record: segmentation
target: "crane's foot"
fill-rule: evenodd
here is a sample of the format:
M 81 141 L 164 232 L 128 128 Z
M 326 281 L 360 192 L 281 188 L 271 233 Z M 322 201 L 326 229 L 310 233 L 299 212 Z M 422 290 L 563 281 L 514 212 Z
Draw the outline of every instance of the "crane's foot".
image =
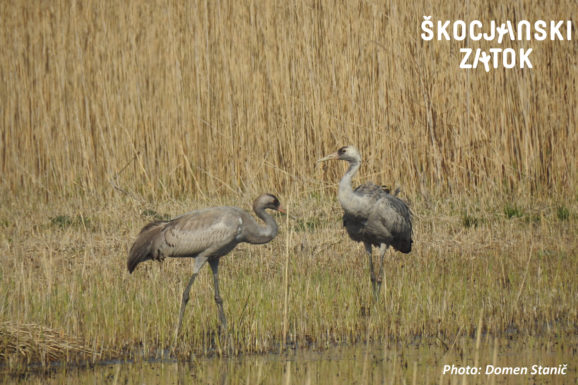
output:
M 216 350 L 219 355 L 230 354 L 233 352 L 233 348 L 234 344 L 232 335 L 229 331 L 226 321 L 225 323 L 219 322 L 217 326 L 217 329 L 213 331 L 211 338 Z

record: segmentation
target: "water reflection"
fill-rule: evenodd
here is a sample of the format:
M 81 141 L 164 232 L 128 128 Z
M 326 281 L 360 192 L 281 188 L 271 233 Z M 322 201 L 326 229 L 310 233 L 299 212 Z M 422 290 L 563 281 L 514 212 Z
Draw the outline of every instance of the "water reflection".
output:
M 457 341 L 450 350 L 436 342 L 407 345 L 364 345 L 333 347 L 323 351 L 299 350 L 284 354 L 274 354 L 228 358 L 199 359 L 186 363 L 137 363 L 100 366 L 90 370 L 75 369 L 43 376 L 31 375 L 15 381 L 30 384 L 236 384 L 435 384 L 487 384 L 525 384 L 529 383 L 552 384 L 575 383 L 577 378 L 575 361 L 576 347 L 576 337 L 566 340 L 526 339 L 522 341 L 488 339 L 476 350 L 475 341 L 466 338 Z M 532 375 L 533 366 L 537 365 L 547 368 L 560 368 L 566 364 L 565 374 Z M 500 368 L 503 374 L 485 374 L 492 368 Z M 4 378 L 4 382 L 15 382 L 14 378 Z

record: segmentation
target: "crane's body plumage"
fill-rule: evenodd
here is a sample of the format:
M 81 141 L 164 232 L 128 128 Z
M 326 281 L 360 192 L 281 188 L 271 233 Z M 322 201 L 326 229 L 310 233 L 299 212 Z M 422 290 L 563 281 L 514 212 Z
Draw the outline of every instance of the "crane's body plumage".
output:
M 240 243 L 262 244 L 270 241 L 277 235 L 278 229 L 276 222 L 264 209 L 270 209 L 281 211 L 280 204 L 277 198 L 270 194 L 263 194 L 254 201 L 253 208 L 257 216 L 265 222 L 264 226 L 260 225 L 253 216 L 244 210 L 234 207 L 217 207 L 198 210 L 187 213 L 168 221 L 158 221 L 150 223 L 143 227 L 130 250 L 127 265 L 128 270 L 132 273 L 139 263 L 149 260 L 163 261 L 166 257 L 181 258 L 187 257 L 195 259 L 195 263 L 192 276 L 183 295 L 179 320 L 175 336 L 178 336 L 182 321 L 185 306 L 188 301 L 189 291 L 196 276 L 203 265 L 208 261 L 213 271 L 215 288 L 215 299 L 219 308 L 219 315 L 222 325 L 226 326 L 226 320 L 222 308 L 222 301 L 219 294 L 218 285 L 218 265 L 219 259 L 229 253 Z
M 379 246 L 383 243 L 390 245 L 400 252 L 407 253 L 411 252 L 411 235 L 412 231 L 411 224 L 411 214 L 406 204 L 400 199 L 386 192 L 382 187 L 370 182 L 359 186 L 352 192 L 360 197 L 358 207 L 345 210 L 348 205 L 346 202 L 344 207 L 343 224 L 351 238 L 355 241 L 368 243 L 374 246 Z
M 390 194 L 389 189 L 368 182 L 353 189 L 352 184 L 352 179 L 359 169 L 361 162 L 361 157 L 358 151 L 352 146 L 346 146 L 341 148 L 335 153 L 319 160 L 318 162 L 333 159 L 345 160 L 349 163 L 349 167 L 339 184 L 338 199 L 344 211 L 343 218 L 343 224 L 352 240 L 359 242 L 363 242 L 369 255 L 371 277 L 375 296 L 379 290 L 383 268 L 383 259 L 386 249 L 390 246 L 403 253 L 410 253 L 412 244 L 412 232 L 411 213 L 406 203 L 397 197 L 398 189 L 394 194 Z M 381 266 L 379 276 L 375 276 L 373 271 L 372 246 L 379 246 L 381 250 Z
M 195 258 L 202 252 L 210 248 L 215 250 L 210 253 L 210 258 L 219 258 L 229 253 L 238 243 L 247 242 L 255 244 L 266 243 L 275 237 L 277 233 L 277 226 L 273 220 L 270 228 L 262 228 L 248 212 L 235 207 L 216 207 L 189 212 L 169 221 L 160 221 L 151 223 L 145 226 L 131 249 L 127 267 L 131 273 L 138 264 L 150 259 L 161 261 L 168 257 L 186 257 Z

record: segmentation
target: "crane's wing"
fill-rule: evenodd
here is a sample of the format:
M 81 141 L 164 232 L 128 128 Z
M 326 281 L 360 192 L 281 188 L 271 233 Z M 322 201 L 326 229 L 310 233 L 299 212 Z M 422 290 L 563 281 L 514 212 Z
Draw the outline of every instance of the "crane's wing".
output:
M 392 193 L 390 186 L 384 185 L 377 185 L 371 182 L 367 182 L 361 185 L 360 185 L 354 189 L 354 193 L 355 193 L 369 197 L 373 197 L 375 199 L 379 199 L 387 194 L 395 196 L 398 196 L 401 190 L 398 186 Z
M 395 195 L 389 194 L 389 189 L 370 182 L 360 185 L 353 192 L 364 200 L 361 206 L 365 209 L 355 212 L 345 212 L 343 219 L 349 234 L 352 239 L 377 245 L 385 243 L 406 254 L 411 250 L 412 234 L 411 212 L 406 204 L 396 196 L 400 189 L 396 189 Z
M 169 223 L 163 233 L 165 245 L 163 251 L 168 256 L 174 257 L 187 256 L 193 256 L 209 248 L 218 247 L 234 242 L 238 234 L 240 234 L 242 222 L 237 212 L 234 208 L 227 208 L 223 207 L 197 211 L 180 216 Z
M 388 194 L 378 199 L 374 213 L 370 216 L 370 220 L 385 233 L 389 233 L 389 244 L 397 250 L 404 253 L 408 253 L 411 251 L 412 237 L 412 217 L 411 212 L 405 202 L 393 195 Z
M 237 209 L 229 207 L 193 211 L 178 217 L 170 221 L 153 222 L 144 227 L 130 250 L 128 261 L 128 268 L 131 273 L 139 263 L 149 259 L 162 260 L 167 257 L 194 257 L 201 252 L 210 248 L 214 250 L 213 255 L 218 256 L 224 255 L 237 245 L 237 237 L 241 231 L 242 222 Z
M 372 199 L 376 200 L 388 193 L 389 193 L 389 189 L 384 186 L 379 186 L 370 182 L 368 182 L 358 186 L 354 189 L 354 193 L 361 196 L 367 197 L 368 199 Z

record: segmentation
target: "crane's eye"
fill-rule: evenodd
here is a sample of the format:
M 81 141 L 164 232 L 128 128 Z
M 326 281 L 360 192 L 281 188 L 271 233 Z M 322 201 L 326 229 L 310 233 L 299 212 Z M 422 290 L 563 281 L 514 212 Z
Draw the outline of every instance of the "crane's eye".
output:
M 278 199 L 275 195 L 271 194 L 267 194 L 272 198 L 273 202 L 273 205 L 277 207 L 281 204 L 280 203 Z
M 345 153 L 347 148 L 346 146 L 344 147 L 343 147 L 338 150 L 338 154 L 341 155 Z

